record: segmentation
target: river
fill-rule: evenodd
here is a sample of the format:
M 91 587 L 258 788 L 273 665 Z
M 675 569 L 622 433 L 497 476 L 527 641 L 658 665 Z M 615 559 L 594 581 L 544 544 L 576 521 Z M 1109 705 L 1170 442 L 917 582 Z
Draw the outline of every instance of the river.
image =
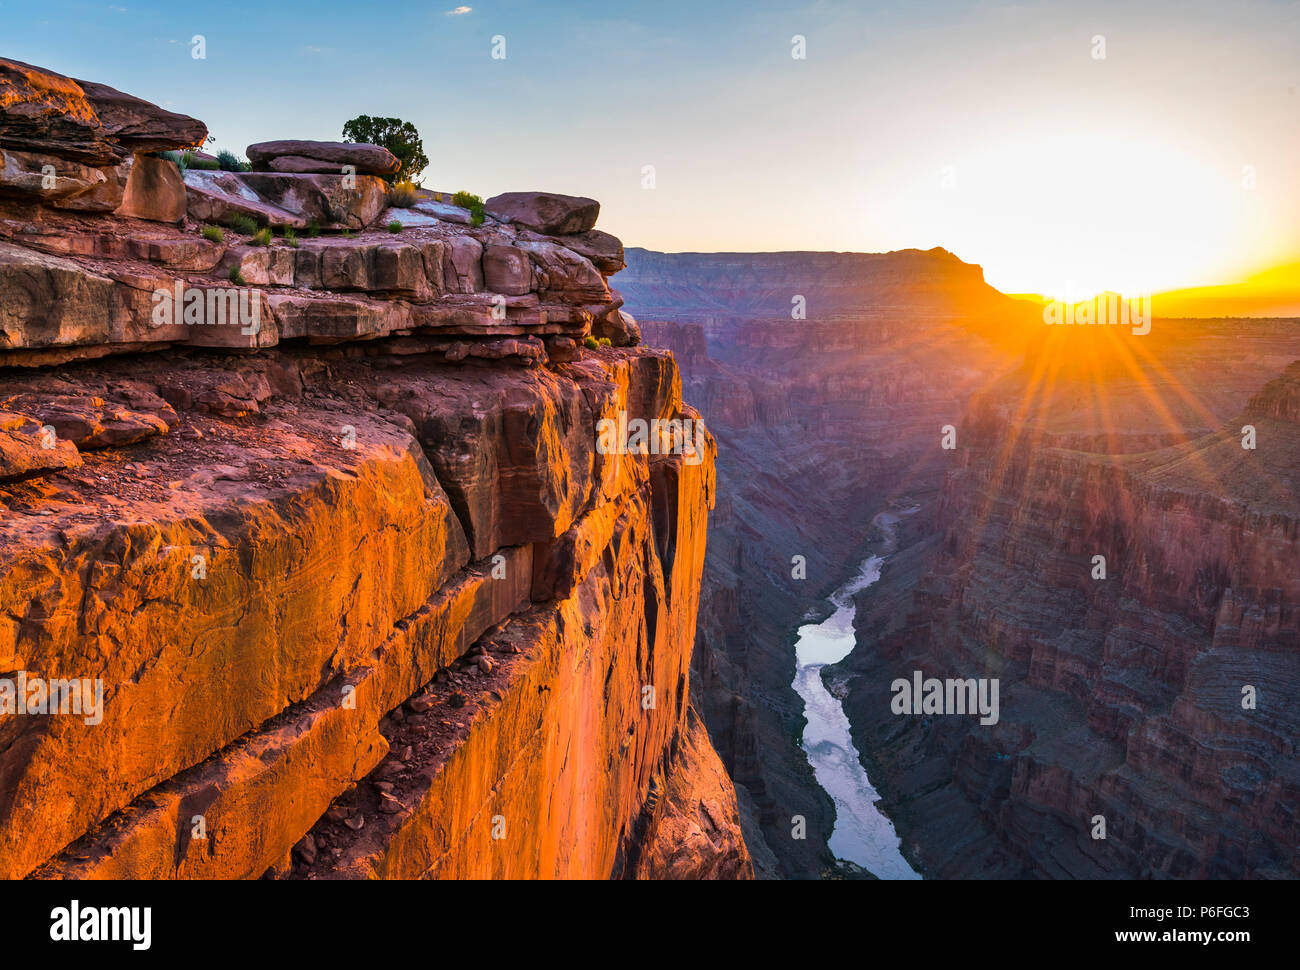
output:
M 804 700 L 807 723 L 803 735 L 803 745 L 818 782 L 833 798 L 837 815 L 829 846 L 836 857 L 856 863 L 881 879 L 920 879 L 902 854 L 892 822 L 877 808 L 878 795 L 861 764 L 841 702 L 828 691 L 821 677 L 822 666 L 842 660 L 855 646 L 853 594 L 877 581 L 884 559 L 873 555 L 863 563 L 858 574 L 829 597 L 835 611 L 824 621 L 799 627 L 796 644 L 797 672 L 792 686 Z

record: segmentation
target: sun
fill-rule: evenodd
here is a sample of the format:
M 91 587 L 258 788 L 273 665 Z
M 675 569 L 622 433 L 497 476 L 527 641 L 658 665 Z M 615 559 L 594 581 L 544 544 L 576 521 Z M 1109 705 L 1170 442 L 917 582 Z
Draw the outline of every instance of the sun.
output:
M 1107 291 L 1129 295 L 1156 292 L 1222 278 L 1231 271 L 1232 242 L 1255 217 L 1255 197 L 1238 177 L 1132 131 L 1046 134 L 1032 131 L 960 155 L 951 167 L 955 175 L 949 192 L 930 192 L 926 221 L 935 221 L 954 250 L 984 267 L 987 281 L 1005 292 L 1034 292 L 1072 303 Z

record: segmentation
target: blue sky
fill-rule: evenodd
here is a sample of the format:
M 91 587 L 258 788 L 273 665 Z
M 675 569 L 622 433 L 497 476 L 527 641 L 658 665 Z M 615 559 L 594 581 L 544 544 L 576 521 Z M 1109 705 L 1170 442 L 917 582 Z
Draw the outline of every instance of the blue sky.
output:
M 276 138 L 338 138 L 344 121 L 360 113 L 403 116 L 420 128 L 431 163 L 423 179 L 430 188 L 492 193 L 535 188 L 593 196 L 603 202 L 602 226 L 631 244 L 671 250 L 885 249 L 942 246 L 985 266 L 991 282 L 1009 290 L 1046 290 L 1074 280 L 1133 289 L 1123 272 L 1145 273 L 1152 288 L 1234 280 L 1254 268 L 1300 257 L 1300 165 L 1300 4 L 1279 2 L 1017 3 L 688 2 L 622 3 L 473 2 L 465 14 L 449 14 L 455 3 L 68 3 L 0 2 L 6 37 L 0 53 L 114 86 L 206 121 L 220 149 Z M 791 58 L 791 38 L 806 37 L 807 58 Z M 506 59 L 490 57 L 495 34 L 506 37 Z M 190 56 L 194 35 L 205 37 L 206 60 Z M 656 188 L 642 188 L 642 166 L 655 166 Z M 1092 57 L 1092 37 L 1106 37 L 1106 58 Z

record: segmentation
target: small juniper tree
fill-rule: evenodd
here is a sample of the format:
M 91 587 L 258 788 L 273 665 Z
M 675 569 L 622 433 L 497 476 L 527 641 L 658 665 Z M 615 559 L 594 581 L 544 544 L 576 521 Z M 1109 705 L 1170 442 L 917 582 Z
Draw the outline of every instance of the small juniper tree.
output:
M 362 115 L 347 122 L 343 127 L 343 137 L 346 142 L 379 144 L 394 154 L 402 164 L 396 175 L 386 177 L 389 182 L 416 182 L 420 174 L 430 162 L 424 152 L 420 135 L 412 124 L 397 118 Z

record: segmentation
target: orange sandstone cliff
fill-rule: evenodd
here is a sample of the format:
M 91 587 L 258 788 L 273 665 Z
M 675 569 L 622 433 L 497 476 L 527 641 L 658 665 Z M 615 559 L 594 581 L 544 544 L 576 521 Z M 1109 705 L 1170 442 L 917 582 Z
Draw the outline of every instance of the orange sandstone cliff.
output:
M 731 784 L 691 706 L 689 677 L 717 449 L 705 433 L 698 450 L 597 448 L 601 419 L 695 421 L 670 352 L 645 349 L 608 278 L 624 266 L 620 241 L 596 229 L 593 201 L 528 192 L 488 200 L 483 219 L 430 191 L 405 208 L 390 208 L 382 148 L 305 142 L 268 143 L 249 153 L 261 171 L 230 172 L 153 155 L 202 143 L 203 124 L 102 86 L 0 59 L 0 680 L 16 687 L 0 705 L 0 875 L 9 878 L 346 878 L 507 877 L 744 878 L 752 875 Z

